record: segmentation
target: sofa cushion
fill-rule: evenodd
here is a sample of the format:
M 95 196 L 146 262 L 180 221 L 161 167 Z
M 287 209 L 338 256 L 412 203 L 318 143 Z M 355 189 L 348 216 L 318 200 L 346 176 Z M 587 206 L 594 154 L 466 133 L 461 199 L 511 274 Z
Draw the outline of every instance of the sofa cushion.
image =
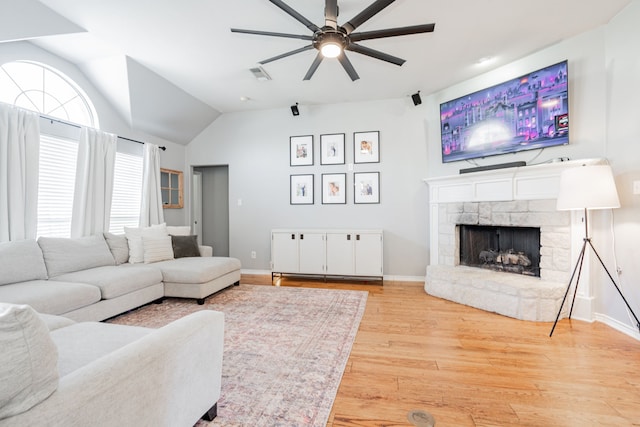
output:
M 51 395 L 56 389 L 58 385 L 58 355 L 56 347 L 50 336 L 48 328 L 33 309 L 26 305 L 16 305 L 0 303 L 0 371 L 0 419 L 8 417 L 25 412 Z
M 193 257 L 200 257 L 200 252 L 198 244 L 196 235 L 171 235 L 174 258 Z
M 153 329 L 131 326 L 94 322 L 80 322 L 51 332 L 51 338 L 58 348 L 59 354 L 58 370 L 61 378 L 103 356 L 107 355 L 120 348 L 149 334 Z
M 115 261 L 102 234 L 98 235 L 76 238 L 67 238 L 39 237 L 38 242 L 42 250 L 49 277 L 55 277 L 63 274 L 101 266 L 115 265 Z
M 47 272 L 42 252 L 38 244 L 35 240 L 23 240 L 17 241 L 0 243 L 0 285 L 2 285 L 32 280 L 47 279 Z
M 111 233 L 105 232 L 103 234 L 111 252 L 114 258 L 116 265 L 127 263 L 129 258 L 129 248 L 127 240 L 125 234 L 118 235 Z
M 179 283 L 205 283 L 241 268 L 241 264 L 239 260 L 235 258 L 221 257 L 190 257 L 175 259 L 171 261 L 165 261 L 153 264 L 162 271 L 163 280 L 166 282 Z
M 38 315 L 45 324 L 50 331 L 69 326 L 77 322 L 62 316 L 46 314 L 42 313 L 38 313 Z
M 40 313 L 60 315 L 73 311 L 100 301 L 101 297 L 100 288 L 89 284 L 64 282 L 55 280 L 36 280 L 34 281 L 24 282 L 0 286 L 0 301 L 17 304 L 28 304 Z
M 144 253 L 143 257 L 146 264 L 161 261 L 174 259 L 174 256 L 171 238 L 170 236 L 147 237 L 142 237 Z
M 102 299 L 110 299 L 154 285 L 162 282 L 162 275 L 159 270 L 150 266 L 138 264 L 127 264 L 129 263 L 118 266 L 105 266 L 66 274 L 58 277 L 57 280 L 63 280 L 69 282 L 89 284 L 98 287 L 101 295 Z
M 124 227 L 125 235 L 127 239 L 129 247 L 129 263 L 144 263 L 144 247 L 142 239 L 144 237 L 160 237 L 168 235 L 166 224 L 164 223 L 142 228 Z

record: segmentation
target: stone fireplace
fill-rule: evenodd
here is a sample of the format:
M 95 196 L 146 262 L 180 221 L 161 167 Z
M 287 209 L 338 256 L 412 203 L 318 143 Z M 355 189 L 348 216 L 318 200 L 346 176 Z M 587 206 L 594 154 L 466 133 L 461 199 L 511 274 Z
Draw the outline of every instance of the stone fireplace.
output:
M 560 174 L 563 169 L 587 163 L 597 163 L 599 160 L 583 160 L 479 172 L 455 176 L 427 179 L 430 193 L 430 264 L 427 268 L 425 290 L 428 294 L 519 319 L 537 321 L 554 321 L 560 307 L 577 253 L 576 245 L 580 246 L 583 228 L 581 215 L 570 212 L 556 210 L 556 198 Z M 583 311 L 589 317 L 591 297 L 588 286 L 579 290 L 574 316 Z M 514 229 L 539 236 L 539 240 L 517 247 L 525 237 L 510 235 Z M 520 268 L 515 261 L 520 251 L 535 265 L 533 269 Z M 472 236 L 472 242 L 461 242 L 461 238 L 480 230 L 480 235 Z M 475 256 L 466 254 L 469 245 L 474 246 Z M 562 318 L 568 313 L 568 304 L 564 305 Z M 499 265 L 489 265 L 491 255 Z M 503 241 L 496 240 L 496 232 Z M 499 264 L 494 258 L 499 255 Z

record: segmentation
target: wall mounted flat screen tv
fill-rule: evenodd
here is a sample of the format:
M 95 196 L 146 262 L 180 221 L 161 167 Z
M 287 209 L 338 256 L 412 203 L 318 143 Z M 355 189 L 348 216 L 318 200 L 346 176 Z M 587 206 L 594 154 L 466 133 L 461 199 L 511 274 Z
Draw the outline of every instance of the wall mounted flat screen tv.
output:
M 508 81 L 441 104 L 440 109 L 441 143 L 443 163 L 484 157 L 521 151 L 569 144 L 568 79 L 568 67 L 567 60 Z

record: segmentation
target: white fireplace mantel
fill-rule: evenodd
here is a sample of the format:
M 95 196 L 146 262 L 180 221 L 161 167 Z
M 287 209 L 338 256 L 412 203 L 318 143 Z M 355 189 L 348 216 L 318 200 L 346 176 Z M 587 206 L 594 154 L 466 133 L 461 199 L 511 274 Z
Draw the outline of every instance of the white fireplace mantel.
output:
M 492 170 L 449 176 L 438 177 L 423 179 L 429 186 L 429 203 L 475 202 L 488 201 L 504 201 L 553 199 L 557 198 L 560 174 L 564 170 L 572 167 L 605 163 L 604 159 L 588 159 L 559 162 L 555 162 L 535 165 Z

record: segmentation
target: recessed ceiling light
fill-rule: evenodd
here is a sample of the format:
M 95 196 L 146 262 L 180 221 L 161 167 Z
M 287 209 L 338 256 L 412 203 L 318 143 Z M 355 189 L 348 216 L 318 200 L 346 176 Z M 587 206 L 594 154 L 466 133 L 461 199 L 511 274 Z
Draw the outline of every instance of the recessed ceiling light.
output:
M 490 56 L 486 56 L 478 59 L 476 62 L 477 65 L 487 65 L 495 61 L 495 57 Z
M 247 102 L 251 100 L 251 98 L 245 96 L 241 96 L 240 99 L 240 101 L 245 102 Z

